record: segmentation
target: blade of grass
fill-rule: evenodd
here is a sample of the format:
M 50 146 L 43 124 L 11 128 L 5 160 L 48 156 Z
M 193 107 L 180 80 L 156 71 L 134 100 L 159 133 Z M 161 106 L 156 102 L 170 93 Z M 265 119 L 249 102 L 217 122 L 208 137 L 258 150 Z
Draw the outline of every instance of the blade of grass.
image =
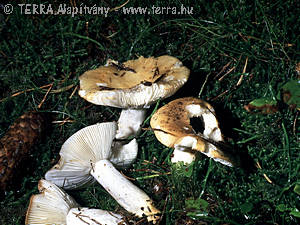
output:
M 200 199 L 204 193 L 206 186 L 208 178 L 211 172 L 213 167 L 213 163 L 211 157 L 209 160 L 209 164 L 205 177 L 203 181 L 202 188 L 202 190 L 199 197 Z
M 291 176 L 291 164 L 290 151 L 289 140 L 288 135 L 284 124 L 282 121 L 282 127 L 284 136 L 283 147 L 285 149 L 285 153 L 287 157 L 288 161 L 289 172 L 288 175 L 288 182 L 290 182 Z
M 255 135 L 247 139 L 242 140 L 237 142 L 237 144 L 244 144 L 250 141 L 254 140 L 263 136 L 262 134 L 258 135 Z
M 143 128 L 145 125 L 146 125 L 153 115 L 157 110 L 159 106 L 160 102 L 160 98 L 156 103 L 156 104 L 153 110 L 149 116 L 145 119 L 142 125 Z M 144 136 L 148 131 L 149 130 L 145 130 L 139 137 L 144 137 Z
M 65 35 L 73 36 L 76 37 L 87 40 L 94 43 L 95 44 L 101 49 L 99 50 L 106 51 L 106 48 L 97 41 L 89 37 L 73 33 L 65 33 Z

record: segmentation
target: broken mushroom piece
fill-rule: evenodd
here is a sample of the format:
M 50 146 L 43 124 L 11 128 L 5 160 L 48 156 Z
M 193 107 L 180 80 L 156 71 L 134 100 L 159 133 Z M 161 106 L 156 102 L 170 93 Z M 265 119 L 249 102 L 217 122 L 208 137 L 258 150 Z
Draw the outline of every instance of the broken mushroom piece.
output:
M 152 117 L 150 123 L 156 137 L 160 142 L 168 147 L 175 148 L 173 155 L 172 162 L 182 161 L 186 163 L 190 163 L 195 159 L 195 155 L 190 151 L 193 150 L 199 151 L 215 160 L 228 166 L 232 166 L 236 163 L 231 155 L 220 150 L 215 144 L 224 141 L 217 120 L 215 116 L 215 112 L 211 105 L 204 101 L 193 97 L 185 97 L 170 102 L 159 109 L 155 113 Z M 197 133 L 193 128 L 189 120 L 194 117 L 202 117 L 204 128 L 203 134 Z
M 121 63 L 115 61 L 109 60 L 105 66 L 102 66 L 95 70 L 88 71 L 79 77 L 80 85 L 79 95 L 88 101 L 94 104 L 123 108 L 118 123 L 117 139 L 125 139 L 132 135 L 135 136 L 141 129 L 141 125 L 146 117 L 145 109 L 158 100 L 171 96 L 187 81 L 190 72 L 188 68 L 182 65 L 182 62 L 175 57 L 164 55 L 165 56 L 145 58 L 142 56 L 135 60 L 131 60 Z
M 38 189 L 41 193 L 36 195 L 31 196 L 29 205 L 27 211 L 25 221 L 25 225 L 34 224 L 51 224 L 60 225 L 64 224 L 71 225 L 82 225 L 87 224 L 94 225 L 98 224 L 115 225 L 126 225 L 121 215 L 112 212 L 99 209 L 82 208 L 77 204 L 75 200 L 64 191 L 51 182 L 44 180 L 40 180 L 38 184 Z
M 65 189 L 71 189 L 78 188 L 93 181 L 94 177 L 110 194 L 123 208 L 139 217 L 146 216 L 148 220 L 155 223 L 159 216 L 155 215 L 161 212 L 154 207 L 153 203 L 146 193 L 141 190 L 128 180 L 114 167 L 113 163 L 118 165 L 127 164 L 133 161 L 132 159 L 136 157 L 137 151 L 137 144 L 134 144 L 133 153 L 130 153 L 129 143 L 125 150 L 132 155 L 127 156 L 125 151 L 121 150 L 120 154 L 116 154 L 112 152 L 111 148 L 113 140 L 116 134 L 117 124 L 114 122 L 109 122 L 105 123 L 100 123 L 83 128 L 71 136 L 63 145 L 60 152 L 61 158 L 57 164 L 44 175 L 46 179 Z

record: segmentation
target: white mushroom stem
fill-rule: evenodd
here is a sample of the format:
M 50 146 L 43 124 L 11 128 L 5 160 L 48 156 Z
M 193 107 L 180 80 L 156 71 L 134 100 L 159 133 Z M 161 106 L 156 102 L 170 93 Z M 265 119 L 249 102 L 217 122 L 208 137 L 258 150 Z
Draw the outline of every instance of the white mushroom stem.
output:
M 72 208 L 69 212 L 66 218 L 66 221 L 67 225 L 87 225 L 85 224 L 94 225 L 104 224 L 107 225 L 121 225 L 125 224 L 123 219 L 121 215 L 108 211 L 98 209 L 82 208 Z
M 189 151 L 190 149 L 179 147 L 175 147 L 175 148 L 172 155 L 171 160 L 172 163 L 183 162 L 185 164 L 191 164 L 194 160 L 195 162 L 196 157 L 196 153 Z
M 142 123 L 144 122 L 146 115 L 146 109 L 123 109 L 120 115 L 118 122 L 118 128 L 116 136 L 117 139 L 125 139 L 129 137 L 130 136 L 136 136 L 141 130 Z
M 171 157 L 171 162 L 175 163 L 179 162 L 183 162 L 185 164 L 189 164 L 196 160 L 196 152 L 191 151 L 197 143 L 197 140 L 193 137 L 187 136 L 183 138 L 182 139 L 180 143 L 174 145 L 174 149 L 173 153 Z
M 157 214 L 161 212 L 153 206 L 152 201 L 146 193 L 141 190 L 132 183 L 122 175 L 119 171 L 115 169 L 111 162 L 108 160 L 100 160 L 94 164 L 91 173 L 94 177 L 110 194 L 118 203 L 128 211 L 140 217 L 147 216 L 148 221 L 156 222 L 159 217 Z

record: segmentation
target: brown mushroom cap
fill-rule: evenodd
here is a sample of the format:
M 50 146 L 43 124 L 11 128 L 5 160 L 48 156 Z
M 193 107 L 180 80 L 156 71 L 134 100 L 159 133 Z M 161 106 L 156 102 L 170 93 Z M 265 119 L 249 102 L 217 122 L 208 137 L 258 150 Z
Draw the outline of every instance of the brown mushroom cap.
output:
M 187 97 L 174 100 L 157 110 L 155 114 L 152 117 L 150 123 L 156 137 L 160 142 L 168 147 L 173 147 L 171 148 L 180 147 L 189 148 L 203 153 L 217 161 L 231 166 L 234 164 L 228 155 L 224 153 L 215 146 L 207 141 L 208 138 L 216 142 L 223 141 L 223 138 L 215 116 L 213 107 L 208 103 L 199 99 L 191 97 Z M 190 118 L 195 117 L 199 117 L 202 116 L 205 127 L 203 134 L 196 133 L 190 122 Z
M 108 61 L 107 66 L 102 66 L 95 70 L 91 70 L 86 72 L 80 76 L 80 88 L 79 95 L 88 101 L 98 105 L 104 105 L 122 108 L 140 108 L 150 105 L 159 99 L 168 97 L 175 93 L 187 80 L 190 72 L 188 68 L 184 67 L 181 62 L 177 58 L 165 55 L 156 58 L 152 57 L 148 58 L 140 57 L 136 60 L 130 60 L 122 64 L 112 61 Z

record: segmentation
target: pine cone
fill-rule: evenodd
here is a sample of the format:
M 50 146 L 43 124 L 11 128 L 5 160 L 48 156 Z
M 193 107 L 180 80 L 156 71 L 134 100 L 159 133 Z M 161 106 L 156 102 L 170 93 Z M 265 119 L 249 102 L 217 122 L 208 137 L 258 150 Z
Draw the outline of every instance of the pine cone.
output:
M 37 142 L 41 137 L 45 127 L 45 120 L 41 113 L 33 112 L 29 112 L 24 114 L 19 118 L 15 122 L 8 130 L 4 136 L 0 140 L 0 190 L 5 191 L 7 188 L 13 181 L 21 168 L 19 168 L 23 161 L 27 159 L 31 153 L 31 149 Z

